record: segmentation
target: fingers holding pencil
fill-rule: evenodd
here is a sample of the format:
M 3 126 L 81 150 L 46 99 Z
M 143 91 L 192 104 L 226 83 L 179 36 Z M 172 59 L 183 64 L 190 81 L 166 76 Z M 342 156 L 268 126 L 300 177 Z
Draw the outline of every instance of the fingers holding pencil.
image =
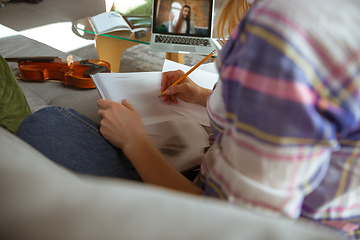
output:
M 194 71 L 202 64 L 217 52 L 217 50 L 214 50 L 203 59 L 199 62 L 183 75 L 169 86 L 170 87 L 171 87 L 180 83 L 181 82 Z M 166 89 L 162 90 L 160 91 L 162 91 L 160 96 L 159 97 L 166 95 L 165 91 Z
M 176 71 L 172 71 L 166 72 L 162 74 L 161 85 L 161 92 L 165 91 L 165 95 L 161 99 L 168 104 L 174 103 L 177 104 L 178 102 L 177 97 L 187 102 L 193 103 L 196 102 L 198 92 L 200 87 L 196 84 L 188 77 L 187 77 L 178 84 L 171 86 L 171 85 L 185 74 L 182 70 L 178 70 Z
M 192 103 L 197 102 L 204 105 L 204 96 L 208 94 L 208 91 L 200 91 L 205 89 L 200 87 L 193 82 L 191 80 L 188 76 L 190 74 L 195 70 L 202 64 L 217 52 L 214 50 L 208 55 L 198 63 L 194 66 L 186 73 L 180 70 L 176 71 L 167 72 L 163 73 L 161 81 L 161 95 L 158 97 L 162 97 L 164 102 L 167 102 L 169 105 L 171 102 L 178 103 L 175 95 L 176 95 L 185 101 Z M 196 95 L 202 93 L 202 96 Z M 203 93 L 206 92 L 206 94 Z

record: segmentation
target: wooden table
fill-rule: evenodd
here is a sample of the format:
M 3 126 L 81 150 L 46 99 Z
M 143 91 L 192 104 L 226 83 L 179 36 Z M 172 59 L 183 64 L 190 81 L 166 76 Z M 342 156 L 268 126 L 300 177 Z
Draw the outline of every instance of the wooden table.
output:
M 127 49 L 138 44 L 148 44 L 150 40 L 151 36 L 151 32 L 149 31 L 147 32 L 145 37 L 138 39 L 135 38 L 133 34 L 129 31 L 121 31 L 117 32 L 113 32 L 108 35 L 95 35 L 95 41 L 98 58 L 105 61 L 109 62 L 111 64 L 113 72 L 119 72 L 121 61 L 121 57 L 123 52 Z M 166 53 L 166 59 L 168 59 L 176 62 L 183 63 L 183 55 L 179 53 Z M 121 39 L 115 37 L 121 37 Z

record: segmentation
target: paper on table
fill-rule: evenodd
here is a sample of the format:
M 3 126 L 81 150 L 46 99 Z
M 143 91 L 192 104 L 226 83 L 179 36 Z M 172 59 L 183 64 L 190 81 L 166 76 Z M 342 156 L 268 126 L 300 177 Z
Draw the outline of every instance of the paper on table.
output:
M 188 103 L 178 98 L 178 104 L 166 104 L 161 101 L 158 102 L 158 107 L 164 109 L 181 114 L 187 117 L 196 121 L 201 124 L 206 126 L 210 126 L 210 124 L 206 109 L 206 108 L 198 104 Z M 194 70 L 189 76 L 195 83 L 202 87 L 209 89 L 213 89 L 214 85 L 218 80 L 218 74 L 212 73 L 199 69 Z M 185 72 L 190 71 L 191 67 L 168 60 L 165 59 L 162 72 L 177 70 L 180 69 Z
M 198 67 L 199 70 L 202 70 L 208 72 L 213 73 L 218 75 L 218 71 L 217 70 L 214 62 L 209 63 L 203 64 Z

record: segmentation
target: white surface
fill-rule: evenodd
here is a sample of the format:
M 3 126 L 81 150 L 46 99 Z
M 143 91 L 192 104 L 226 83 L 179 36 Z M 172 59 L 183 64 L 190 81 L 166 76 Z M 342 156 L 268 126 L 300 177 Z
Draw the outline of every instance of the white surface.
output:
M 18 35 L 20 34 L 16 32 L 16 31 L 9 28 L 5 26 L 0 24 L 0 38 L 2 38 Z
M 88 40 L 80 37 L 76 35 L 72 32 L 72 22 L 62 22 L 60 23 L 56 23 L 34 28 L 18 32 L 27 37 L 38 41 L 61 51 L 65 52 L 69 52 L 89 45 L 94 44 L 94 40 Z

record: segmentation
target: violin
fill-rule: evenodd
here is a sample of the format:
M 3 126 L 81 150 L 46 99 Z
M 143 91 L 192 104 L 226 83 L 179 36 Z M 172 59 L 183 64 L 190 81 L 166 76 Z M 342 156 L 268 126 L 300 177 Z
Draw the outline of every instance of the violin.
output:
M 20 78 L 24 80 L 42 81 L 53 80 L 63 81 L 65 85 L 69 85 L 81 88 L 94 88 L 96 87 L 91 78 L 90 75 L 102 72 L 110 72 L 110 64 L 104 61 L 98 60 L 89 60 L 73 61 L 73 57 L 71 55 L 67 57 L 66 62 L 57 57 L 35 57 L 13 58 L 5 58 L 6 61 L 11 62 L 17 62 L 20 73 Z

